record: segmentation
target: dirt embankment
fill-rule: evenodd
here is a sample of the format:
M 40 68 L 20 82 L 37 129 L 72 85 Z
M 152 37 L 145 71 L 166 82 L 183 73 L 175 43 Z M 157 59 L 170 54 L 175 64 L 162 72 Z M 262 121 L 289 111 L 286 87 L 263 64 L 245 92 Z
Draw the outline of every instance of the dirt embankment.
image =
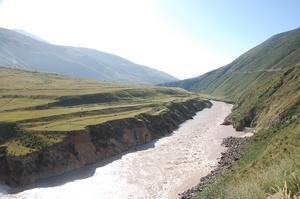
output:
M 1 149 L 0 164 L 0 178 L 8 184 L 14 186 L 32 183 L 39 179 L 55 176 L 95 162 L 121 153 L 135 146 L 147 143 L 154 139 L 162 137 L 176 129 L 181 123 L 190 118 L 197 112 L 212 105 L 209 101 L 201 101 L 194 99 L 183 102 L 170 104 L 167 111 L 157 115 L 153 115 L 141 114 L 133 118 L 122 119 L 118 120 L 110 121 L 98 125 L 88 126 L 85 130 L 78 132 L 70 132 L 68 137 L 62 142 L 37 152 L 35 152 L 22 156 L 9 156 L 5 153 L 5 149 Z

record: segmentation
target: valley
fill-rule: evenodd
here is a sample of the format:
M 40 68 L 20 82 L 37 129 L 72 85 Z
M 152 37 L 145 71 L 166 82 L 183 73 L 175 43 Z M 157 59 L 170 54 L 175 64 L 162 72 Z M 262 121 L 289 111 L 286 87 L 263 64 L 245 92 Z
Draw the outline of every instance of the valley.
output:
M 75 2 L 64 4 L 50 2 L 37 6 L 38 2 L 18 5 L 0 1 L 0 13 L 13 17 L 0 31 L 0 198 L 16 199 L 77 198 L 95 198 L 203 199 L 300 199 L 300 30 L 297 18 L 299 5 L 295 2 L 277 4 L 273 2 L 227 2 L 181 1 L 164 4 L 152 1 L 153 5 L 127 1 L 116 6 L 105 1 L 82 2 L 76 6 Z M 21 29 L 29 24 L 28 28 L 48 38 L 50 42 Z M 133 59 L 136 63 L 116 55 L 96 50 L 102 48 Z M 158 69 L 167 71 L 181 78 L 193 77 L 188 79 L 179 79 Z M 46 19 L 42 20 L 42 15 L 50 10 Z M 40 17 L 40 22 L 29 22 Z M 138 63 L 147 63 L 156 69 Z M 86 5 L 88 13 L 81 11 Z M 288 8 L 294 12 L 283 13 Z M 265 14 L 269 19 L 263 21 Z M 65 12 L 74 9 L 74 13 Z M 34 17 L 29 17 L 31 10 Z M 19 20 L 19 26 L 14 25 Z
M 135 148 L 123 154 L 108 159 L 61 176 L 42 181 L 37 184 L 28 187 L 20 192 L 9 195 L 5 195 L 5 199 L 16 198 L 66 198 L 70 197 L 75 198 L 82 198 L 82 190 L 86 190 L 84 196 L 92 199 L 100 197 L 104 199 L 133 198 L 163 198 L 170 199 L 177 198 L 179 193 L 192 186 L 196 185 L 200 177 L 204 176 L 216 165 L 221 152 L 225 150 L 221 145 L 223 138 L 230 136 L 241 136 L 245 133 L 235 131 L 233 127 L 221 125 L 224 119 L 229 113 L 232 106 L 221 102 L 213 102 L 213 106 L 209 109 L 205 109 L 199 112 L 191 119 L 185 122 L 176 130 L 170 135 Z M 7 192 L 13 192 L 17 190 L 6 189 Z

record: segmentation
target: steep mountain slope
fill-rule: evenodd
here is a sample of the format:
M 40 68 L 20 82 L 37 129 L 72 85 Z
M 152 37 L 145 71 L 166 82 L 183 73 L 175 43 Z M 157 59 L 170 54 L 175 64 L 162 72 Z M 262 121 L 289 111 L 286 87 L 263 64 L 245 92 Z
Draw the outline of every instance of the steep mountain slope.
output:
M 243 91 L 252 84 L 256 83 L 260 83 L 261 80 L 270 79 L 278 74 L 282 74 L 291 67 L 296 66 L 300 67 L 300 28 L 295 30 L 279 34 L 272 37 L 239 57 L 231 63 L 218 69 L 205 74 L 200 77 L 164 84 L 170 86 L 178 86 L 190 90 L 234 100 L 238 98 Z
M 229 100 L 235 103 L 232 113 L 226 119 L 225 124 L 233 124 L 236 129 L 241 130 L 245 127 L 254 127 L 256 132 L 249 142 L 242 150 L 243 157 L 231 167 L 223 172 L 216 182 L 209 186 L 196 197 L 200 198 L 204 198 L 209 195 L 213 198 L 266 198 L 267 194 L 282 190 L 286 181 L 288 190 L 292 195 L 300 190 L 300 84 L 300 29 L 296 29 L 291 31 L 279 34 L 272 37 L 256 47 L 250 50 L 229 64 L 225 66 L 196 78 L 166 84 L 170 86 L 178 86 L 190 90 L 195 91 L 223 100 Z
M 2 28 L 0 28 L 0 66 L 14 67 L 36 71 L 51 72 L 76 77 L 84 78 L 94 80 L 103 80 L 134 83 L 155 84 L 176 80 L 177 79 L 163 72 L 144 66 L 133 63 L 123 58 L 110 54 L 87 48 L 80 48 L 54 45 L 38 40 L 20 33 Z
M 222 99 L 233 101 L 236 105 L 229 121 L 234 123 L 234 126 L 241 130 L 245 126 L 250 126 L 269 127 L 278 117 L 271 118 L 269 111 L 276 111 L 279 113 L 291 106 L 291 101 L 297 101 L 299 96 L 299 89 L 297 75 L 300 69 L 300 29 L 296 29 L 291 31 L 279 34 L 272 37 L 239 57 L 231 63 L 225 66 L 196 78 L 163 84 L 169 86 L 176 86 L 184 88 L 188 90 L 210 95 Z M 281 104 L 278 107 L 273 104 Z M 269 121 L 265 121 L 266 117 Z
M 254 84 L 245 90 L 236 102 L 233 111 L 227 118 L 227 123 L 233 123 L 237 129 L 243 129 L 244 126 L 250 126 L 255 128 L 255 133 L 246 146 L 242 150 L 243 157 L 229 169 L 224 171 L 214 184 L 205 189 L 198 197 L 203 198 L 207 195 L 214 195 L 214 198 L 219 198 L 221 193 L 229 198 L 257 199 L 264 198 L 269 194 L 273 194 L 282 190 L 287 182 L 288 191 L 292 195 L 300 191 L 300 186 L 300 88 L 300 71 L 299 66 L 291 67 L 288 71 L 279 74 L 269 80 L 261 80 L 261 84 Z

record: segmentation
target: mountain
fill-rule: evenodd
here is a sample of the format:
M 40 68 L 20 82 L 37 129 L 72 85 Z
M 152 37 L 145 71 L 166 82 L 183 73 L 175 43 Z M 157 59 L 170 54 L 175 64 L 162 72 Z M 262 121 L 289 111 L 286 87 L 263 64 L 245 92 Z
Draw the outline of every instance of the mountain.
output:
M 259 77 L 263 75 L 266 75 L 268 79 L 275 75 L 285 71 L 292 66 L 300 66 L 297 65 L 300 58 L 300 28 L 289 32 L 279 34 L 272 37 L 239 57 L 231 63 L 216 70 L 207 73 L 201 76 L 194 78 L 175 82 L 167 83 L 164 85 L 182 87 L 188 90 L 209 94 L 216 96 L 225 97 L 231 99 L 238 97 L 241 92 L 252 83 Z
M 55 45 L 36 39 L 32 36 L 28 36 L 28 33 L 22 33 L 2 28 L 0 28 L 0 66 L 25 69 L 29 70 L 45 72 L 51 72 L 69 76 L 95 80 L 102 80 L 133 83 L 152 84 L 157 84 L 176 80 L 176 78 L 165 73 L 148 67 L 136 64 L 130 61 L 115 55 L 102 52 L 93 49 Z
M 21 29 L 13 29 L 13 31 L 14 31 L 27 36 L 40 41 L 48 43 L 50 43 L 46 41 L 37 36 L 30 33 Z
M 258 99 L 262 103 L 263 102 L 262 98 L 270 91 L 268 98 L 269 99 L 282 89 L 286 84 L 297 82 L 297 75 L 300 69 L 300 28 L 298 29 L 276 35 L 267 40 L 261 44 L 245 53 L 229 64 L 213 71 L 207 73 L 199 77 L 165 84 L 163 85 L 181 87 L 191 91 L 194 91 L 213 96 L 214 98 L 218 98 L 235 102 L 239 105 L 239 110 L 247 104 L 247 108 L 238 114 L 238 119 L 236 115 L 236 127 L 250 126 L 254 126 L 257 124 L 262 124 L 258 121 L 258 117 L 262 114 L 267 114 L 253 109 L 254 104 L 249 104 L 252 98 L 257 97 L 252 103 L 255 103 Z M 299 87 L 291 86 L 285 89 L 285 91 L 290 91 L 289 98 L 296 98 L 299 93 Z M 247 118 L 246 121 L 242 121 L 243 116 L 248 116 L 252 114 L 254 118 Z M 285 78 L 291 78 L 286 80 Z
M 243 130 L 245 126 L 254 128 L 255 133 L 242 151 L 243 156 L 233 167 L 223 173 L 214 184 L 199 194 L 199 198 L 204 198 L 206 194 L 225 194 L 227 198 L 265 198 L 269 194 L 275 194 L 284 188 L 286 182 L 287 190 L 292 195 L 300 191 L 300 115 L 300 28 L 294 30 L 275 35 L 256 47 L 250 50 L 236 59 L 231 63 L 216 70 L 207 73 L 199 77 L 176 82 L 168 83 L 164 85 L 181 87 L 191 91 L 199 92 L 212 98 L 234 102 L 232 113 L 226 119 L 225 124 L 232 124 L 238 130 Z

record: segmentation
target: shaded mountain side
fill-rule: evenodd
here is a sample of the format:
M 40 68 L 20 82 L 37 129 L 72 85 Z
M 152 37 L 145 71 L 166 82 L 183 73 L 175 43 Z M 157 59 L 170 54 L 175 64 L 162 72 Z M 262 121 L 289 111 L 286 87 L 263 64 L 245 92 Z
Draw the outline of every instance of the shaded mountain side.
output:
M 256 79 L 261 76 L 264 76 L 270 79 L 278 73 L 283 73 L 291 67 L 296 66 L 300 66 L 300 28 L 295 30 L 279 34 L 272 37 L 239 57 L 231 63 L 216 70 L 207 73 L 199 77 L 175 82 L 167 83 L 163 85 L 181 87 L 193 91 L 204 93 L 229 99 L 236 100 L 245 89 L 245 88 L 254 83 L 259 83 Z
M 287 192 L 292 196 L 298 193 L 300 188 L 300 103 L 300 72 L 299 67 L 292 67 L 291 69 L 268 80 L 263 81 L 263 75 L 261 78 L 262 84 L 253 85 L 247 89 L 237 101 L 232 112 L 227 118 L 227 123 L 233 123 L 237 129 L 241 129 L 245 126 L 250 126 L 255 127 L 255 132 L 247 144 L 241 149 L 242 156 L 226 170 L 219 175 L 215 182 L 210 185 L 197 194 L 194 198 L 204 198 L 208 195 L 214 198 L 241 198 L 246 199 L 261 198 L 265 198 L 270 194 L 276 196 L 282 194 L 282 190 L 287 186 Z
M 15 68 L 27 69 L 28 70 L 46 72 L 51 72 L 69 76 L 83 78 L 93 80 L 103 80 L 121 82 L 149 84 L 157 84 L 176 80 L 176 78 L 168 74 L 145 66 L 139 65 L 118 56 L 98 51 L 93 49 L 55 45 L 36 39 L 26 34 L 22 34 L 18 32 L 2 28 L 0 28 L 0 65 Z
M 261 44 L 245 53 L 229 64 L 220 68 L 205 74 L 200 77 L 163 84 L 167 86 L 181 87 L 191 91 L 195 91 L 225 100 L 229 100 L 235 102 L 236 104 L 231 115 L 227 120 L 233 123 L 236 128 L 241 129 L 245 126 L 251 126 L 268 127 L 278 119 L 276 115 L 292 106 L 290 103 L 297 103 L 299 91 L 298 81 L 297 76 L 300 69 L 300 29 L 296 29 L 291 31 L 279 34 L 272 37 Z
M 227 117 L 227 121 L 233 124 L 237 129 L 241 129 L 246 126 L 249 127 L 255 127 L 258 129 L 271 128 L 275 127 L 283 121 L 286 116 L 299 118 L 299 112 L 298 108 L 300 104 L 300 66 L 294 66 L 284 72 L 274 74 L 262 73 L 257 79 L 258 83 L 254 83 L 249 86 L 236 101 L 236 103 L 231 114 Z M 295 111 L 298 110 L 298 113 Z

